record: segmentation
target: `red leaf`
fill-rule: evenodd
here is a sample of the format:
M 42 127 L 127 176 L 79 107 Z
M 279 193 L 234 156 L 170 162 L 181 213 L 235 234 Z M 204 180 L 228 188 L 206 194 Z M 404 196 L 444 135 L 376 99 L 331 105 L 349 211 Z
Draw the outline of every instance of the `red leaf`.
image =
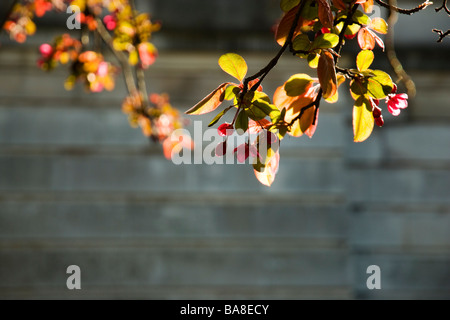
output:
M 326 51 L 322 51 L 319 59 L 317 71 L 318 73 L 319 82 L 323 91 L 323 97 L 326 99 L 335 95 L 337 91 L 337 79 L 335 69 L 334 57 L 330 52 Z
M 222 102 L 224 99 L 224 93 L 227 85 L 232 84 L 227 82 L 228 83 L 223 83 L 217 88 L 197 104 L 184 113 L 198 115 L 208 113 L 215 110 Z
M 327 0 L 318 0 L 318 11 L 319 19 L 323 26 L 328 28 L 332 28 L 333 26 L 333 17 L 332 13 L 331 8 Z
M 295 16 L 298 10 L 298 6 L 297 6 L 292 9 L 289 12 L 285 13 L 283 17 L 278 25 L 275 35 L 275 38 L 277 42 L 280 46 L 283 46 L 287 39 L 290 30 L 295 18 Z M 296 27 L 293 37 L 294 38 L 301 33 L 300 29 L 301 29 L 305 22 L 301 16 Z

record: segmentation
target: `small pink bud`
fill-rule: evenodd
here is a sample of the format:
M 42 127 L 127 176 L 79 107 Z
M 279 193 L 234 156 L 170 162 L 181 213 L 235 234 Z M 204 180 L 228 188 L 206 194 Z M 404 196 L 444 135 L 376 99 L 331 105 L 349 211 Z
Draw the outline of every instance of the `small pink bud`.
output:
M 40 52 L 43 57 L 47 58 L 52 54 L 53 50 L 52 46 L 48 44 L 45 43 L 41 45 L 39 49 Z
M 382 127 L 384 124 L 384 120 L 382 115 L 378 116 L 380 117 L 375 118 L 375 122 L 377 126 Z

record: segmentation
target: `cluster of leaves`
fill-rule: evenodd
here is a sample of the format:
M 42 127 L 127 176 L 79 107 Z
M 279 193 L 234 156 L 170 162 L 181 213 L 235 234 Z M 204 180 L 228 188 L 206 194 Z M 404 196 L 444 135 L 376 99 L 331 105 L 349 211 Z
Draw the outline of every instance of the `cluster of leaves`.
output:
M 224 128 L 244 133 L 251 128 L 250 123 L 276 135 L 281 140 L 287 134 L 298 138 L 304 134 L 310 137 L 314 135 L 318 122 L 320 101 L 324 99 L 328 103 L 338 102 L 338 88 L 348 80 L 351 95 L 355 101 L 353 108 L 353 119 L 354 141 L 359 142 L 366 140 L 372 132 L 375 123 L 381 127 L 384 123 L 378 100 L 387 100 L 388 110 L 395 116 L 399 114 L 399 110 L 407 106 L 407 94 L 396 94 L 396 87 L 389 75 L 383 71 L 369 69 L 374 59 L 373 50 L 377 44 L 384 49 L 383 40 L 375 33 L 386 34 L 388 26 L 382 18 L 369 18 L 366 13 L 372 12 L 373 0 L 332 0 L 332 5 L 326 0 L 281 0 L 281 8 L 284 12 L 276 30 L 275 39 L 281 48 L 277 56 L 264 68 L 253 76 L 247 77 L 247 64 L 241 56 L 230 52 L 220 57 L 219 64 L 223 70 L 238 80 L 239 84 L 228 82 L 222 84 L 186 113 L 193 115 L 203 114 L 214 111 L 225 101 L 232 101 L 211 121 L 210 126 L 218 123 L 224 114 L 234 109 L 235 115 L 232 123 L 224 123 L 219 126 L 219 132 Z M 262 91 L 261 83 L 287 48 L 300 58 L 305 60 L 311 69 L 316 69 L 317 78 L 303 73 L 293 75 L 275 91 L 272 99 Z M 268 152 L 266 157 L 253 166 L 256 176 L 261 183 L 269 185 L 273 182 L 279 160 L 279 149 L 274 152 Z M 356 69 L 342 69 L 338 65 L 342 45 L 356 37 L 361 50 L 356 59 Z M 222 147 L 219 145 L 216 151 L 216 156 L 223 156 Z M 239 160 L 240 154 L 236 152 Z
M 169 143 L 164 143 L 173 131 L 182 127 L 184 122 L 177 111 L 171 106 L 167 95 L 148 95 L 143 71 L 151 66 L 156 60 L 158 53 L 156 48 L 151 42 L 152 34 L 160 29 L 160 24 L 152 22 L 148 14 L 137 12 L 133 0 L 17 0 L 4 26 L 11 38 L 19 42 L 24 42 L 27 37 L 35 33 L 36 27 L 33 18 L 44 16 L 46 12 L 53 10 L 64 12 L 69 8 L 80 8 L 74 12 L 76 22 L 81 25 L 81 31 L 77 40 L 68 34 L 64 34 L 56 38 L 51 44 L 47 43 L 42 44 L 39 49 L 41 56 L 38 61 L 38 66 L 47 71 L 51 70 L 59 65 L 68 65 L 71 73 L 66 80 L 65 87 L 68 91 L 73 88 L 76 82 L 81 82 L 89 92 L 99 92 L 105 89 L 109 91 L 114 89 L 116 76 L 120 69 L 124 75 L 129 95 L 124 99 L 123 110 L 129 117 L 132 126 L 139 126 L 142 130 L 144 135 L 162 143 L 166 155 L 170 154 Z M 89 44 L 90 34 L 100 37 L 111 50 L 120 66 L 106 60 L 102 52 L 102 47 L 97 44 Z M 179 148 L 176 144 L 171 148 Z

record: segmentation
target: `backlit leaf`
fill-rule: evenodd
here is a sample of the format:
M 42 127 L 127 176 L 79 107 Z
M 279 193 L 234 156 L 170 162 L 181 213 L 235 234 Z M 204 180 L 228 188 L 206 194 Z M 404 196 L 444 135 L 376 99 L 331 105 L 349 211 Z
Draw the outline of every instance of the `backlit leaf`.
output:
M 279 152 L 276 152 L 270 159 L 270 161 L 263 167 L 263 171 L 260 171 L 254 168 L 254 172 L 256 177 L 263 185 L 270 186 L 274 181 L 276 175 L 278 171 L 280 158 Z
M 230 106 L 228 107 L 223 110 L 218 114 L 216 116 L 209 124 L 208 127 L 210 127 L 217 123 L 232 107 L 233 109 L 233 106 Z
M 308 63 L 311 68 L 317 68 L 319 59 L 319 54 L 313 53 L 314 54 L 309 54 L 307 58 Z
M 364 12 L 369 13 L 370 13 L 374 10 L 373 9 L 374 0 L 368 0 L 362 4 L 363 8 L 364 8 Z
M 367 139 L 371 134 L 373 130 L 374 124 L 374 118 L 372 112 L 372 105 L 369 99 L 365 97 L 360 97 L 355 103 L 353 110 L 353 120 L 354 142 L 361 142 Z
M 313 80 L 309 75 L 305 74 L 296 74 L 292 76 L 291 76 L 285 84 L 284 87 L 285 90 L 287 95 L 292 97 L 297 96 L 303 95 L 309 88 L 312 84 Z
M 289 34 L 289 32 L 294 21 L 297 12 L 297 8 L 292 8 L 289 12 L 285 13 L 285 14 L 278 25 L 277 30 L 276 28 L 275 38 L 277 42 L 280 46 L 283 46 Z M 300 18 L 297 25 L 293 35 L 294 38 L 299 34 L 302 32 L 300 30 L 304 23 L 304 21 L 302 17 L 300 17 Z
M 339 42 L 339 36 L 333 33 L 326 33 L 318 36 L 314 41 L 312 45 L 313 48 L 319 48 L 323 49 L 330 48 L 334 48 Z
M 353 21 L 354 21 L 360 24 L 365 26 L 370 24 L 371 19 L 361 11 L 359 10 L 358 10 L 354 13 L 353 17 Z
M 311 42 L 306 34 L 300 34 L 294 38 L 292 45 L 293 45 L 294 50 L 301 51 L 309 52 L 311 49 Z
M 223 71 L 224 71 L 237 79 L 242 82 L 243 78 L 244 79 L 248 69 L 247 65 L 244 59 L 240 55 L 233 53 L 229 53 L 222 55 L 219 59 L 219 64 Z
M 333 17 L 332 13 L 331 8 L 327 0 L 317 0 L 318 4 L 318 11 L 319 19 L 323 27 L 330 28 L 334 27 L 333 26 Z
M 365 28 L 361 28 L 358 33 L 358 43 L 361 49 L 364 50 L 373 50 L 375 46 L 375 39 L 373 35 L 369 30 Z
M 239 113 L 236 119 L 235 125 L 235 129 L 238 134 L 242 134 L 246 132 L 248 128 L 248 125 L 249 121 L 248 116 L 244 110 L 242 108 Z
M 393 84 L 391 77 L 386 73 L 380 70 L 372 70 L 371 72 L 374 76 L 367 78 L 367 93 L 373 98 L 378 99 L 382 99 L 392 92 Z
M 320 56 L 317 69 L 319 81 L 323 92 L 323 96 L 325 99 L 332 96 L 336 94 L 337 88 L 337 80 L 336 76 L 334 59 L 331 53 L 327 52 L 328 51 L 323 51 Z
M 236 98 L 240 91 L 240 89 L 236 84 L 232 84 L 228 86 L 227 85 L 224 95 L 224 100 L 231 100 L 235 98 Z
M 371 22 L 369 27 L 373 30 L 377 32 L 382 34 L 386 34 L 388 30 L 388 26 L 385 20 L 379 17 L 375 17 L 377 18 L 373 18 Z
M 331 103 L 336 103 L 338 101 L 339 97 L 338 90 L 337 90 L 335 95 L 334 95 L 330 97 L 325 99 L 326 102 Z M 338 75 L 337 76 L 337 84 L 338 88 L 344 81 L 345 83 L 345 76 L 344 76 L 340 74 Z
M 360 52 L 357 56 L 356 62 L 358 70 L 362 72 L 362 71 L 366 71 L 370 66 L 372 63 L 374 59 L 374 53 L 370 50 L 362 50 L 364 51 L 360 51 Z
M 214 110 L 221 104 L 224 99 L 224 93 L 227 85 L 231 83 L 222 83 L 222 84 L 192 108 L 184 113 L 189 114 L 198 115 L 208 113 Z

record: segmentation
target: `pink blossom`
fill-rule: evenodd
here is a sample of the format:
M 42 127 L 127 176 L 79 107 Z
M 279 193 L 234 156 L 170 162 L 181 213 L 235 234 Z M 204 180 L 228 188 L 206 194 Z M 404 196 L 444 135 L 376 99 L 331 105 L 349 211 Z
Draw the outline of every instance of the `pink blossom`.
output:
M 401 111 L 400 109 L 405 109 L 408 105 L 407 98 L 408 100 L 408 95 L 403 93 L 404 94 L 390 94 L 387 99 L 387 102 L 388 110 L 392 115 L 397 116 L 399 115 Z
M 98 76 L 103 77 L 107 76 L 108 72 L 108 63 L 103 61 L 99 65 L 98 70 L 97 72 Z
M 45 43 L 41 45 L 39 49 L 42 56 L 46 58 L 47 58 L 52 54 L 53 50 L 52 46 L 48 44 Z

